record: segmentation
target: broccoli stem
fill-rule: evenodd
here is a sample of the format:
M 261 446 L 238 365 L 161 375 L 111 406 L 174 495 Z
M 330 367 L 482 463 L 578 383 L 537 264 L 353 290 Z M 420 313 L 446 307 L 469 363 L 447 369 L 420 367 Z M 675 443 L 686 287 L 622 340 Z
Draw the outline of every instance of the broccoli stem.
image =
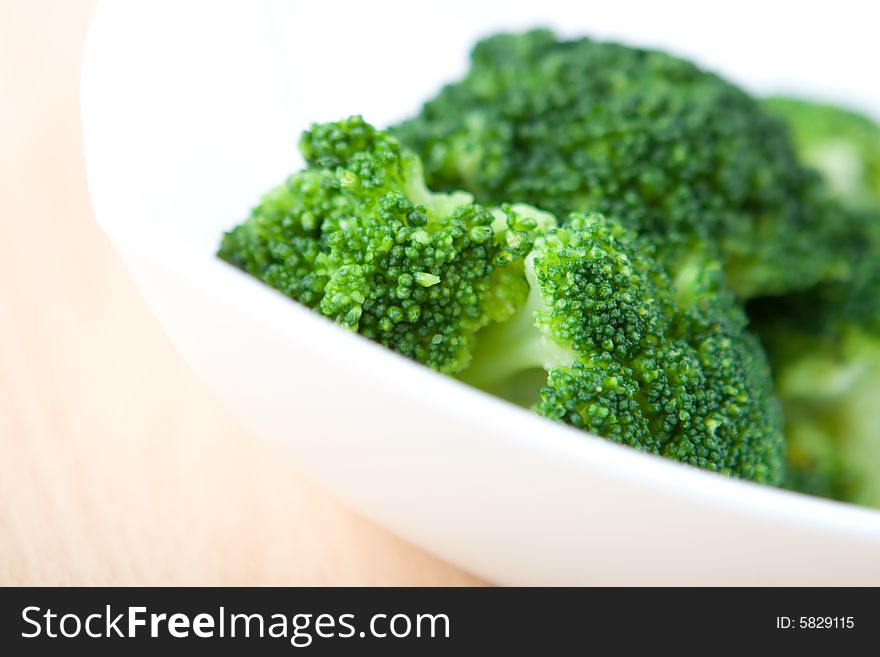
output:
M 430 220 L 446 217 L 459 207 L 473 203 L 473 195 L 467 192 L 459 191 L 448 193 L 435 193 L 428 189 L 425 183 L 421 162 L 414 158 L 407 163 L 403 191 L 413 203 L 424 207 Z
M 574 354 L 546 337 L 536 324 L 536 314 L 549 311 L 540 294 L 533 267 L 535 253 L 525 260 L 525 272 L 530 291 L 525 302 L 507 322 L 491 324 L 477 334 L 476 345 L 470 364 L 459 376 L 462 381 L 510 401 L 530 406 L 537 402 L 540 389 L 547 377 L 529 377 L 525 384 L 530 389 L 524 390 L 521 385 L 511 388 L 517 375 L 534 370 L 546 371 L 556 367 L 569 366 L 575 362 Z

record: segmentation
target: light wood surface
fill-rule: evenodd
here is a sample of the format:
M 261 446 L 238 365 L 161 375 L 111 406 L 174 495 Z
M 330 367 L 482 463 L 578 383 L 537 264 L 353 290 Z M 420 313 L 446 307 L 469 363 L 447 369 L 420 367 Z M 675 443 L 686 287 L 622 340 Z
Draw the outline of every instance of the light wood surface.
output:
M 340 584 L 465 585 L 477 581 L 395 537 L 353 513 L 297 474 L 296 465 L 239 427 L 182 362 L 149 313 L 108 242 L 92 220 L 83 169 L 78 107 L 80 53 L 92 3 L 3 0 L 0 4 L 0 584 L 169 585 L 179 584 L 330 585 Z

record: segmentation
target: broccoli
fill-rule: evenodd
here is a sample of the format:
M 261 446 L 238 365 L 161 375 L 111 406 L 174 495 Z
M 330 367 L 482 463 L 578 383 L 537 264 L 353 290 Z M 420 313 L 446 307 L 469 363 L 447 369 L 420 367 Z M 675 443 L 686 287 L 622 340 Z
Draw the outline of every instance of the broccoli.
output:
M 467 189 L 481 202 L 519 201 L 565 216 L 571 211 L 599 211 L 663 245 L 657 256 L 671 263 L 684 259 L 722 264 L 728 284 L 741 299 L 805 289 L 821 281 L 846 278 L 851 259 L 837 231 L 844 221 L 836 205 L 827 202 L 826 193 L 816 174 L 800 165 L 783 124 L 740 89 L 686 61 L 667 54 L 586 39 L 563 41 L 544 29 L 518 34 L 499 34 L 481 41 L 473 48 L 471 69 L 462 80 L 447 86 L 415 116 L 392 131 L 424 160 L 428 184 L 437 189 Z
M 654 258 L 651 245 L 617 223 L 598 214 L 574 214 L 563 228 L 552 229 L 537 240 L 524 265 L 530 291 L 527 301 L 509 321 L 489 326 L 478 335 L 471 364 L 460 376 L 464 381 L 516 402 L 534 405 L 539 414 L 582 428 L 621 443 L 707 469 L 757 481 L 778 484 L 783 476 L 784 464 L 780 409 L 774 396 L 767 360 L 755 337 L 745 331 L 746 318 L 731 296 L 719 284 L 719 271 L 682 269 L 673 281 Z
M 775 378 L 777 392 L 784 406 L 789 458 L 789 487 L 805 492 L 868 505 L 880 506 L 880 335 L 880 254 L 873 254 L 860 261 L 852 281 L 845 284 L 827 284 L 809 292 L 751 301 L 748 310 L 768 352 Z
M 844 108 L 792 98 L 772 97 L 763 101 L 765 107 L 785 121 L 790 128 L 796 147 L 806 163 L 820 171 L 839 198 L 847 204 L 862 208 L 880 205 L 880 126 L 865 116 Z
M 839 108 L 797 100 L 771 99 L 766 104 L 790 122 L 792 132 L 806 162 L 821 170 L 854 220 L 849 221 L 854 265 L 851 276 L 845 281 L 821 284 L 806 292 L 752 300 L 746 308 L 769 354 L 776 381 L 776 389 L 784 407 L 789 459 L 787 487 L 808 493 L 880 507 L 880 367 L 880 152 L 880 128 L 865 118 Z
M 219 256 L 342 325 L 430 367 L 530 407 L 545 416 L 646 451 L 733 476 L 777 485 L 782 480 L 784 463 L 781 421 L 766 362 L 754 338 L 745 331 L 743 313 L 720 284 L 720 271 L 683 261 L 672 278 L 654 258 L 654 245 L 600 214 L 574 214 L 562 229 L 552 214 L 524 205 L 480 206 L 466 192 L 433 193 L 424 184 L 419 159 L 389 135 L 356 118 L 314 126 L 300 139 L 307 166 L 265 197 L 249 218 L 223 236 Z
M 550 215 L 520 206 L 509 206 L 491 212 L 473 203 L 469 193 L 433 194 L 424 186 L 420 162 L 387 134 L 377 131 L 358 116 L 340 122 L 316 125 L 302 135 L 300 147 L 308 166 L 268 193 L 246 221 L 224 235 L 219 256 L 338 323 L 441 372 L 454 374 L 468 363 L 474 333 L 491 321 L 502 321 L 512 314 L 527 290 L 516 270 L 542 224 L 554 220 Z

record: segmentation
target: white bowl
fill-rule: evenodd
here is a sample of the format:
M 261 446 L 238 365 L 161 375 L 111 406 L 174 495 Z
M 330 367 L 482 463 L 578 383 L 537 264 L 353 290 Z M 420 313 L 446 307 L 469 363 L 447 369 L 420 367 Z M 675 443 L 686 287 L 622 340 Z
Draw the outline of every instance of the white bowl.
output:
M 571 18 L 557 2 L 501 14 L 488 2 L 469 13 L 455 5 L 402 4 L 391 8 L 374 3 L 307 5 L 155 2 L 101 5 L 90 32 L 83 69 L 82 106 L 88 176 L 95 214 L 119 250 L 149 304 L 185 358 L 247 427 L 282 446 L 308 475 L 381 524 L 430 551 L 492 582 L 515 584 L 880 584 L 880 513 L 729 479 L 651 456 L 551 422 L 437 374 L 338 327 L 213 257 L 222 230 L 238 223 L 261 193 L 299 165 L 295 147 L 299 131 L 307 122 L 361 112 L 381 124 L 414 110 L 420 99 L 463 68 L 468 44 L 480 33 L 499 27 L 541 23 L 676 48 L 762 90 L 779 78 L 798 86 L 814 78 L 823 94 L 871 102 L 840 75 L 821 75 L 828 63 L 811 56 L 809 34 L 791 37 L 796 56 L 780 52 L 772 30 L 752 31 L 748 50 L 724 37 L 737 22 L 694 18 L 678 24 L 647 5 L 645 20 L 631 26 L 631 6 Z M 852 33 L 836 41 L 841 48 L 851 47 Z M 332 14 L 352 13 L 341 26 Z M 834 50 L 827 37 L 822 58 Z

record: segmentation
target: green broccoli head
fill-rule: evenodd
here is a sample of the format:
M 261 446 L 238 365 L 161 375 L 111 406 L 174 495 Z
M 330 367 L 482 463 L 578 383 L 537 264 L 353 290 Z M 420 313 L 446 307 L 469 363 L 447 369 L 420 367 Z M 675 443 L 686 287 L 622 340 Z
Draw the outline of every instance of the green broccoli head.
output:
M 765 357 L 756 339 L 744 330 L 745 319 L 731 295 L 718 286 L 718 271 L 681 269 L 673 282 L 654 258 L 651 245 L 617 223 L 597 214 L 573 215 L 564 228 L 554 229 L 538 239 L 524 266 L 530 292 L 527 301 L 510 321 L 488 326 L 477 337 L 475 352 L 469 367 L 460 374 L 462 380 L 519 403 L 534 406 L 540 414 L 648 452 L 662 455 L 696 466 L 759 482 L 780 483 L 784 470 L 781 418 Z
M 265 197 L 249 219 L 225 235 L 218 255 L 340 324 L 443 373 L 459 373 L 462 379 L 530 407 L 546 416 L 638 448 L 712 470 L 772 484 L 781 479 L 779 420 L 761 353 L 743 329 L 742 313 L 719 285 L 720 271 L 683 259 L 671 278 L 655 259 L 649 242 L 598 214 L 574 216 L 565 229 L 557 229 L 555 217 L 526 205 L 478 206 L 467 193 L 434 194 L 424 186 L 419 160 L 391 137 L 356 118 L 312 127 L 300 141 L 307 166 Z
M 835 207 L 828 205 L 816 176 L 799 164 L 783 125 L 741 90 L 683 60 L 661 53 L 584 39 L 560 42 L 551 32 L 540 30 L 517 35 L 499 34 L 477 44 L 472 53 L 472 67 L 463 79 L 444 88 L 418 115 L 393 130 L 424 159 L 428 183 L 439 189 L 468 189 L 482 202 L 522 201 L 565 217 L 570 211 L 599 211 L 662 243 L 664 259 L 698 258 L 722 262 L 730 286 L 743 298 L 806 288 L 820 281 L 845 277 L 849 265 L 836 233 L 841 222 Z
M 315 307 L 321 300 L 326 280 L 315 273 L 315 263 L 321 250 L 320 224 L 335 212 L 330 176 L 326 171 L 304 171 L 267 193 L 253 210 L 249 219 L 223 236 L 218 256 L 246 271 L 293 298 L 310 307 Z
M 783 119 L 789 126 L 797 149 L 806 163 L 815 168 L 824 176 L 832 190 L 846 203 L 855 207 L 867 207 L 880 204 L 880 126 L 867 117 L 840 107 L 793 98 L 773 97 L 762 101 L 767 110 Z
M 550 215 L 527 208 L 510 206 L 492 212 L 474 204 L 469 193 L 431 194 L 425 187 L 418 158 L 402 149 L 395 139 L 355 117 L 338 122 L 316 125 L 302 136 L 300 147 L 308 165 L 266 196 L 247 220 L 224 236 L 218 256 L 343 325 L 443 373 L 457 372 L 468 362 L 473 335 L 489 322 L 506 320 L 525 296 L 527 287 L 516 272 L 541 226 L 554 221 Z

